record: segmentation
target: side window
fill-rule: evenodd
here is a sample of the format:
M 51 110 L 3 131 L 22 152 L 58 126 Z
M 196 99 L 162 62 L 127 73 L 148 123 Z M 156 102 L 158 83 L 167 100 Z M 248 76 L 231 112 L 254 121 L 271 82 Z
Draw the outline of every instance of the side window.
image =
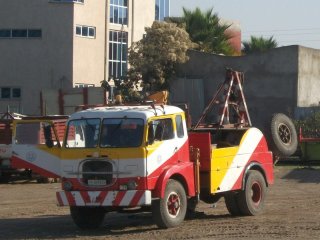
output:
M 53 146 L 58 144 L 58 139 L 57 139 L 53 129 L 53 125 L 51 123 L 45 122 L 38 122 L 34 121 L 36 122 L 27 122 L 17 123 L 16 128 L 15 140 L 15 144 L 23 144 L 42 145 L 46 145 L 49 147 L 53 147 Z
M 168 118 L 164 119 L 153 120 L 149 126 L 149 134 L 148 139 L 152 138 L 153 136 L 155 141 L 160 141 L 172 139 L 174 138 L 173 126 L 172 119 Z
M 181 115 L 177 115 L 175 121 L 176 119 L 176 123 L 177 135 L 179 138 L 183 138 L 184 136 L 184 130 L 182 117 Z

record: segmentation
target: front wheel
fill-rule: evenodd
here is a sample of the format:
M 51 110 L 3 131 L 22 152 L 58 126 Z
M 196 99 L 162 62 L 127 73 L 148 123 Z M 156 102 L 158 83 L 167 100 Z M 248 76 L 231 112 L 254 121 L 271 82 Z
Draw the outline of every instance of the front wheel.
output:
M 104 209 L 100 207 L 80 207 L 72 206 L 74 207 L 70 207 L 70 210 L 71 216 L 75 224 L 81 229 L 94 229 L 99 227 L 102 223 L 104 219 L 105 213 Z
M 153 218 L 158 227 L 163 228 L 169 228 L 178 226 L 184 219 L 186 215 L 187 207 L 187 199 L 185 190 L 183 186 L 177 181 L 170 179 L 166 186 L 164 197 L 158 200 L 155 200 L 152 205 L 152 212 Z
M 240 211 L 243 215 L 252 216 L 260 214 L 264 209 L 264 205 L 266 196 L 266 182 L 263 176 L 259 171 L 253 170 L 249 170 L 247 175 L 246 176 L 245 189 L 237 195 L 237 200 Z

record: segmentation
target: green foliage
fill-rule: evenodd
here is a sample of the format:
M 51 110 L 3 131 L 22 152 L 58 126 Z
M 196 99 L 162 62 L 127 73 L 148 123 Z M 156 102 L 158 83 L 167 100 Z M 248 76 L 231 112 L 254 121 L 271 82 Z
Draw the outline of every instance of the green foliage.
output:
M 210 9 L 205 12 L 202 12 L 199 7 L 192 11 L 183 8 L 183 18 L 169 18 L 168 21 L 177 23 L 179 27 L 185 28 L 189 34 L 192 41 L 197 44 L 197 49 L 204 52 L 229 55 L 233 55 L 234 51 L 232 47 L 228 41 L 231 38 L 225 32 L 231 25 L 227 25 L 221 24 L 220 19 L 216 13 L 213 13 L 213 9 Z
M 305 137 L 314 138 L 320 138 L 320 112 L 314 111 L 310 116 L 302 120 L 296 120 L 295 123 L 296 128 L 299 130 L 301 126 L 303 136 Z
M 188 34 L 185 30 L 178 27 L 172 23 L 161 22 L 155 21 L 151 28 L 145 28 L 146 34 L 143 39 L 133 44 L 129 50 L 129 60 L 130 68 L 128 72 L 128 79 L 136 84 L 140 80 L 142 80 L 141 86 L 143 87 L 144 91 L 153 91 L 166 90 L 169 88 L 169 84 L 172 80 L 175 73 L 175 69 L 177 64 L 185 63 L 188 59 L 187 50 L 193 46 Z
M 258 52 L 264 52 L 270 49 L 276 48 L 278 45 L 278 44 L 275 39 L 272 38 L 274 37 L 267 38 L 251 36 L 251 37 L 250 41 L 244 41 L 243 43 L 243 47 L 242 52 L 245 54 L 253 53 Z
M 125 102 L 129 102 L 131 103 L 136 102 L 140 102 L 144 99 L 140 91 L 137 91 L 138 87 L 138 85 L 134 83 L 136 82 L 130 80 L 127 78 L 122 78 L 120 79 L 114 79 L 114 82 L 116 90 L 115 95 L 119 95 L 118 94 L 122 96 L 122 101 Z M 109 83 L 111 79 L 108 79 L 108 81 L 104 80 L 100 82 L 102 87 L 107 91 L 109 91 L 111 87 Z

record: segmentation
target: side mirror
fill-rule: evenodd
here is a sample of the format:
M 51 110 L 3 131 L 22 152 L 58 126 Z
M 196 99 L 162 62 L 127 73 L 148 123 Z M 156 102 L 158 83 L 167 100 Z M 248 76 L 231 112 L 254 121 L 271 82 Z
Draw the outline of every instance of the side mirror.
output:
M 46 145 L 48 148 L 52 148 L 54 146 L 52 138 L 51 127 L 50 125 L 45 126 L 44 124 L 43 128 L 45 140 Z

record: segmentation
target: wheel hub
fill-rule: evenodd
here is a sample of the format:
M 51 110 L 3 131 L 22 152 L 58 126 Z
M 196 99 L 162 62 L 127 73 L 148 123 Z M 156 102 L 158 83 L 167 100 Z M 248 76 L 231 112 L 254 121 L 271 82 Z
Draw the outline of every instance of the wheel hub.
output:
M 284 124 L 280 123 L 282 124 L 279 124 L 278 130 L 279 136 L 281 140 L 285 145 L 289 145 L 290 144 L 292 140 L 291 139 L 291 132 L 288 126 Z
M 167 200 L 167 206 L 168 212 L 171 217 L 175 217 L 178 216 L 180 209 L 180 207 L 181 203 L 180 198 L 178 194 L 174 192 L 170 193 Z
M 252 200 L 255 205 L 259 205 L 260 202 L 262 197 L 262 191 L 261 186 L 258 182 L 254 182 L 252 185 L 251 190 L 251 196 Z

